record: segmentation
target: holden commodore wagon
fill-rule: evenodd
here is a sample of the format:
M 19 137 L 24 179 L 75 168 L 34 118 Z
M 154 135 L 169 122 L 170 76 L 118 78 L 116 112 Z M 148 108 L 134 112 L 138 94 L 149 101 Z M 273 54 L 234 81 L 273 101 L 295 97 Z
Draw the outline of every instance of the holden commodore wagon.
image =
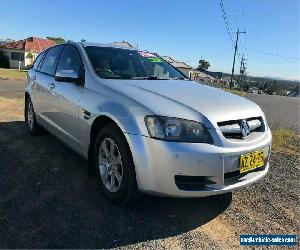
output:
M 156 54 L 145 51 L 100 44 L 84 43 L 67 43 L 48 48 L 38 56 L 32 68 L 28 71 L 25 95 L 25 117 L 30 133 L 36 135 L 43 128 L 61 140 L 68 146 L 88 160 L 89 173 L 97 175 L 99 185 L 107 199 L 117 204 L 125 204 L 134 200 L 140 192 L 173 197 L 200 197 L 225 193 L 254 183 L 266 175 L 269 168 L 269 160 L 271 145 L 271 133 L 264 114 L 256 104 L 244 98 L 190 80 L 179 71 Z

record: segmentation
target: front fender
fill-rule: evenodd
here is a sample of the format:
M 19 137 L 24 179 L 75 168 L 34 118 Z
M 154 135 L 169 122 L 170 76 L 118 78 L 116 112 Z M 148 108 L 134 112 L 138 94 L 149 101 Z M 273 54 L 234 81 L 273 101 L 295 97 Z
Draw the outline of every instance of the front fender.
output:
M 79 132 L 81 140 L 85 146 L 87 151 L 90 143 L 90 134 L 92 126 L 95 120 L 100 116 L 104 116 L 108 117 L 116 123 L 123 132 L 125 134 L 148 135 L 148 132 L 144 122 L 145 115 L 154 114 L 149 110 L 135 101 L 124 95 L 116 92 L 107 93 L 104 89 L 101 94 L 92 90 L 85 89 L 80 101 L 79 114 Z M 88 120 L 85 113 L 89 113 Z

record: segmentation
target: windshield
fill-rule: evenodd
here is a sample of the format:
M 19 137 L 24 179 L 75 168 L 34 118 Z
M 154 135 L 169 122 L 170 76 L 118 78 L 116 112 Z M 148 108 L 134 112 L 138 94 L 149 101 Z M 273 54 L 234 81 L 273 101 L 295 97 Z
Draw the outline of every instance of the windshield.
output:
M 96 73 L 99 77 L 109 79 L 149 79 L 153 80 L 160 79 L 185 79 L 184 75 L 172 66 L 156 55 L 148 52 L 131 50 L 118 48 L 104 47 L 89 46 L 85 48 Z

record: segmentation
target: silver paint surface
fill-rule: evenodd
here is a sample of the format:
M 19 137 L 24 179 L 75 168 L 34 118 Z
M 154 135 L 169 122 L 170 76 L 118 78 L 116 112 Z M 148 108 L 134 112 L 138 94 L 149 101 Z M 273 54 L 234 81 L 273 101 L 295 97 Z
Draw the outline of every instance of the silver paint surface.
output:
M 35 109 L 38 122 L 44 127 L 78 153 L 87 158 L 90 145 L 91 126 L 98 117 L 105 116 L 113 120 L 124 133 L 131 150 L 135 166 L 138 186 L 141 191 L 163 195 L 182 197 L 195 197 L 211 195 L 230 191 L 254 183 L 263 177 L 267 173 L 269 166 L 267 162 L 265 170 L 247 174 L 241 179 L 229 184 L 224 179 L 224 173 L 238 170 L 238 164 L 240 155 L 264 148 L 266 163 L 270 156 L 271 132 L 267 124 L 264 114 L 256 104 L 242 97 L 192 81 L 184 80 L 119 80 L 101 79 L 95 74 L 84 49 L 86 45 L 101 46 L 108 46 L 97 44 L 71 43 L 78 48 L 83 61 L 85 73 L 85 85 L 83 86 L 74 83 L 58 82 L 51 76 L 29 69 L 28 74 L 28 80 L 26 91 L 31 97 Z M 203 123 L 209 130 L 214 140 L 214 145 L 195 143 L 166 142 L 150 138 L 144 121 L 145 115 L 159 115 L 187 119 Z M 251 134 L 244 139 L 226 139 L 216 123 L 224 121 L 245 119 L 246 118 L 263 116 L 266 131 Z M 216 184 L 204 190 L 192 191 L 179 190 L 175 184 L 174 175 L 209 176 Z M 90 115 L 89 119 L 85 118 L 84 111 L 88 111 Z

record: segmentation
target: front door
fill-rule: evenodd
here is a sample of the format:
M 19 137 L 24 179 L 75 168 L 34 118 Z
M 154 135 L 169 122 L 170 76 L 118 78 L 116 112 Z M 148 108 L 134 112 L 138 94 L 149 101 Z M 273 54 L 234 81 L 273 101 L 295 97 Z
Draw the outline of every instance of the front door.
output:
M 78 126 L 79 103 L 84 87 L 82 83 L 78 83 L 70 81 L 54 81 L 51 90 L 52 99 L 56 104 L 51 111 L 52 115 L 51 116 L 52 121 L 55 125 L 58 135 L 67 143 L 75 149 L 79 149 L 81 152 L 82 144 L 79 139 Z M 61 55 L 57 64 L 56 72 L 71 71 L 76 72 L 79 77 L 84 78 L 84 71 L 83 66 L 80 55 L 75 46 L 71 45 L 65 45 Z

